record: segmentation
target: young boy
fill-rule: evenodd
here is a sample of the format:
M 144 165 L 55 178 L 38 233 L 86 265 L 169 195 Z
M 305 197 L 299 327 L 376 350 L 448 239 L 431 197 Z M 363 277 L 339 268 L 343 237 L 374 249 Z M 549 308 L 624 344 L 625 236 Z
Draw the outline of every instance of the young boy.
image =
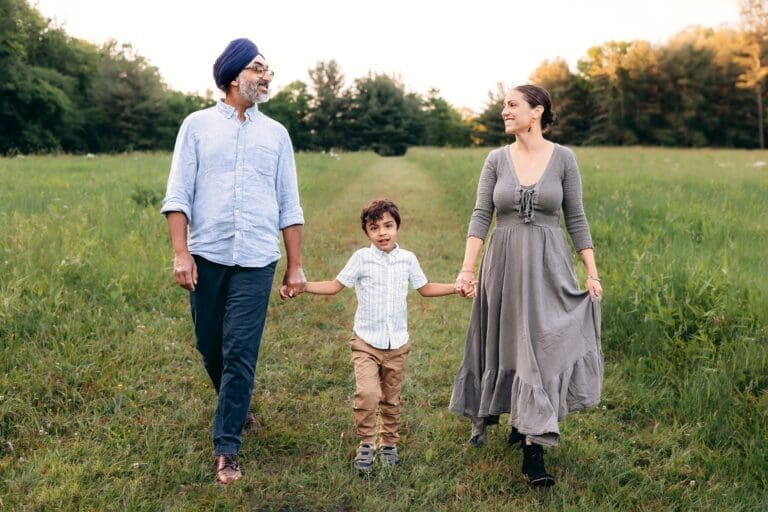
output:
M 377 199 L 369 202 L 360 215 L 362 228 L 372 245 L 355 252 L 334 281 L 307 282 L 306 292 L 323 295 L 335 295 L 345 287 L 355 287 L 358 302 L 351 345 L 356 385 L 354 405 L 356 432 L 360 440 L 353 466 L 357 471 L 371 473 L 376 455 L 376 437 L 377 407 L 381 418 L 379 456 L 382 466 L 392 467 L 398 463 L 397 445 L 400 420 L 400 393 L 406 359 L 410 349 L 407 327 L 407 311 L 406 298 L 409 284 L 425 297 L 445 296 L 456 293 L 454 284 L 429 283 L 414 254 L 399 247 L 397 241 L 401 219 L 397 206 L 387 199 Z

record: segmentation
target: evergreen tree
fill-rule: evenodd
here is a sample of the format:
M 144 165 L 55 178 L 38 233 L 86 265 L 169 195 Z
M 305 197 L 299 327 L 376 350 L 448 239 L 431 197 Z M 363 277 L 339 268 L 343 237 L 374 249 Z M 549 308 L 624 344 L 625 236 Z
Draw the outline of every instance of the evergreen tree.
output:
M 711 106 L 716 90 L 716 69 L 713 63 L 713 56 L 710 49 L 700 43 L 705 36 L 698 28 L 693 30 L 679 33 L 666 44 L 660 51 L 659 79 L 661 94 L 661 108 L 664 118 L 656 125 L 663 126 L 665 130 L 657 129 L 659 133 L 669 134 L 670 140 L 663 139 L 655 142 L 672 145 L 699 147 L 709 145 L 717 120 L 711 113 Z
M 409 145 L 418 142 L 419 135 L 419 113 L 420 99 L 411 95 L 406 96 L 403 86 L 395 79 L 383 74 L 373 75 L 356 80 L 350 97 L 350 118 L 354 120 L 354 124 L 350 125 L 350 149 L 372 150 L 383 156 L 396 156 L 405 154 Z
M 430 146 L 441 146 L 464 147 L 471 145 L 471 126 L 462 119 L 461 114 L 457 111 L 444 99 L 439 96 L 439 90 L 434 88 L 429 91 L 423 106 L 424 134 L 420 144 Z
M 505 133 L 504 123 L 501 117 L 504 101 L 508 88 L 501 82 L 497 82 L 495 90 L 488 91 L 488 101 L 484 110 L 474 120 L 472 130 L 472 137 L 474 145 L 483 146 L 500 146 L 510 139 Z
M 309 129 L 310 137 L 309 148 L 314 149 L 327 150 L 344 147 L 348 144 L 345 140 L 348 130 L 345 124 L 348 107 L 348 97 L 342 93 L 345 78 L 338 64 L 334 59 L 328 62 L 320 62 L 312 69 L 308 71 L 314 94 L 310 103 L 310 110 L 307 122 Z
M 601 46 L 596 46 L 589 49 L 586 57 L 578 62 L 578 69 L 591 84 L 594 110 L 591 115 L 592 119 L 590 134 L 586 142 L 590 143 L 623 145 L 637 143 L 637 138 L 634 132 L 628 130 L 626 121 L 627 115 L 626 86 L 628 82 L 628 75 L 624 63 L 630 43 L 624 42 L 609 41 Z

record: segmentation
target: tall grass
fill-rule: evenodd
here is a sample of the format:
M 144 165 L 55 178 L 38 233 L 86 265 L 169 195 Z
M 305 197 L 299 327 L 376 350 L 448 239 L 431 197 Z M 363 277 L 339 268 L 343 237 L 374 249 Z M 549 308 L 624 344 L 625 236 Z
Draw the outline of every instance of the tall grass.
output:
M 350 467 L 356 443 L 351 409 L 353 382 L 348 345 L 355 305 L 352 290 L 331 298 L 302 296 L 290 302 L 272 301 L 256 380 L 255 405 L 263 430 L 246 438 L 241 454 L 246 478 L 228 489 L 213 484 L 209 427 L 215 400 L 194 348 L 186 295 L 172 283 L 166 228 L 158 210 L 170 160 L 167 154 L 135 154 L 112 157 L 35 157 L 0 160 L 0 501 L 8 510 L 125 510 L 764 510 L 768 504 L 768 336 L 766 330 L 768 277 L 762 260 L 767 244 L 768 176 L 766 152 L 606 148 L 576 150 L 583 176 L 585 200 L 606 295 L 603 305 L 603 346 L 607 362 L 602 406 L 566 419 L 561 446 L 547 454 L 559 485 L 545 493 L 530 490 L 520 476 L 520 453 L 504 447 L 505 426 L 491 430 L 488 447 L 476 450 L 467 445 L 468 423 L 446 412 L 453 376 L 460 361 L 470 302 L 456 297 L 429 299 L 410 296 L 409 321 L 414 347 L 406 373 L 400 468 L 360 479 Z M 371 154 L 299 154 L 302 202 L 306 213 L 304 264 L 309 279 L 332 279 L 353 251 L 366 244 L 357 217 L 362 204 L 372 196 L 389 195 L 404 213 L 400 244 L 416 253 L 430 280 L 451 282 L 458 268 L 484 150 L 417 149 L 403 158 L 383 159 Z

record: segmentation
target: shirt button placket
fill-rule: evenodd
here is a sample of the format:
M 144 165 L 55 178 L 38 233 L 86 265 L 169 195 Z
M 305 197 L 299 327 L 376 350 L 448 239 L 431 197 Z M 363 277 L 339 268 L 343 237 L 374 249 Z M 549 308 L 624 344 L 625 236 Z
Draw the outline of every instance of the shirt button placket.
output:
M 242 185 L 244 178 L 244 128 L 242 123 L 238 128 L 237 146 L 235 168 L 235 205 L 234 220 L 235 231 L 234 250 L 234 259 L 236 263 L 239 259 L 239 255 L 242 242 L 242 224 L 240 214 L 240 205 L 243 199 L 242 194 Z

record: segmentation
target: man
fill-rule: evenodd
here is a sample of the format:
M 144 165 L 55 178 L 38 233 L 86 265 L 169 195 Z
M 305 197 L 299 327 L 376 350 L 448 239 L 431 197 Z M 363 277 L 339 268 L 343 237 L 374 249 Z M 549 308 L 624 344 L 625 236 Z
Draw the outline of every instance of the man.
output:
M 189 291 L 197 347 L 219 398 L 212 427 L 217 482 L 226 485 L 242 477 L 237 459 L 243 428 L 248 416 L 256 365 L 276 263 L 280 256 L 278 231 L 282 231 L 287 257 L 287 268 L 283 281 L 287 295 L 294 296 L 304 292 L 306 281 L 301 265 L 301 245 L 303 213 L 300 205 L 292 144 L 285 128 L 259 111 L 257 104 L 267 101 L 273 73 L 253 42 L 247 39 L 237 39 L 230 42 L 213 66 L 214 79 L 226 97 L 211 108 L 192 113 L 183 122 L 177 138 L 165 197 L 161 211 L 166 215 L 174 254 L 173 272 L 176 283 Z

